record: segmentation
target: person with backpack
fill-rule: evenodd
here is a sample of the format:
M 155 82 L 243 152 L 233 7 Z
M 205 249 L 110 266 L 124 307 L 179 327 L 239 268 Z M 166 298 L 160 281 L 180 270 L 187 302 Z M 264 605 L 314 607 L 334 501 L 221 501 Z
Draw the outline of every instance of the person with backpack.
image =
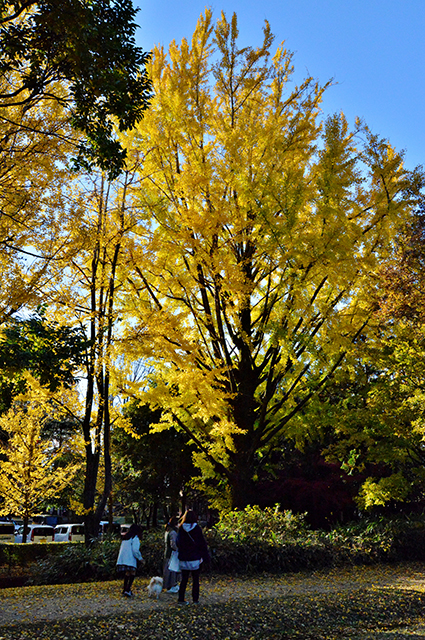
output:
M 197 522 L 197 515 L 191 510 L 187 510 L 182 517 L 179 525 L 176 543 L 178 548 L 180 570 L 182 575 L 178 596 L 178 604 L 188 604 L 185 600 L 185 593 L 188 582 L 189 576 L 192 575 L 192 599 L 194 604 L 198 604 L 199 600 L 200 582 L 200 567 L 203 562 L 209 563 L 210 559 L 207 545 L 200 526 Z

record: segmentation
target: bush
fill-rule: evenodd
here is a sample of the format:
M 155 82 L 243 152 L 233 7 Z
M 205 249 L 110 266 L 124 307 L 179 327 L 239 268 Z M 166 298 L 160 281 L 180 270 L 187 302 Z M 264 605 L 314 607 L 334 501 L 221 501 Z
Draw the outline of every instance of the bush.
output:
M 240 542 L 253 539 L 271 542 L 279 542 L 290 541 L 306 536 L 309 528 L 305 520 L 305 514 L 294 514 L 288 510 L 282 512 L 277 504 L 274 508 L 261 509 L 257 506 L 247 506 L 243 511 L 235 510 L 223 515 L 215 528 L 221 537 Z
M 311 530 L 306 523 L 303 515 L 295 515 L 288 511 L 280 512 L 277 504 L 274 509 L 261 510 L 257 507 L 248 507 L 244 510 L 231 512 L 222 517 L 215 529 L 207 533 L 212 559 L 212 568 L 216 571 L 226 573 L 238 573 L 295 571 L 303 569 L 323 568 L 348 564 L 368 564 L 401 560 L 425 560 L 425 526 L 423 518 L 391 518 L 367 519 L 337 527 L 329 532 Z
M 211 556 L 211 569 L 218 573 L 232 574 L 275 573 L 298 571 L 304 569 L 325 567 L 330 565 L 332 558 L 332 550 L 325 544 L 316 541 L 308 543 L 296 542 L 281 543 L 254 539 L 247 540 L 243 543 L 229 538 L 222 538 L 215 530 L 206 534 Z
M 9 563 L 12 557 L 14 565 L 24 567 L 32 563 L 36 559 L 42 558 L 56 552 L 55 545 L 48 543 L 35 543 L 21 544 L 10 543 L 6 544 L 0 544 L 0 563 L 1 565 Z
M 317 569 L 348 564 L 368 564 L 401 560 L 425 560 L 425 525 L 423 518 L 367 519 L 337 527 L 330 532 L 312 531 L 306 524 L 303 515 L 294 515 L 290 511 L 280 512 L 278 508 L 261 510 L 257 507 L 249 507 L 244 510 L 225 514 L 214 528 L 205 532 L 211 555 L 211 569 L 217 573 L 240 574 L 288 572 L 306 569 Z M 37 557 L 31 566 L 30 580 L 34 584 L 57 583 L 113 579 L 117 577 L 115 566 L 119 547 L 119 540 L 108 539 L 103 542 L 97 541 L 89 549 L 83 544 L 67 543 L 35 545 L 3 545 L 0 549 L 4 565 L 9 567 L 18 562 L 22 564 Z M 141 547 L 144 563 L 138 570 L 139 575 L 150 576 L 162 574 L 164 544 L 163 529 L 146 531 L 141 542 Z
M 30 571 L 29 584 L 55 584 L 107 579 L 112 574 L 113 566 L 117 556 L 119 542 L 106 541 L 89 547 L 79 543 L 68 543 L 61 545 L 60 552 L 44 557 L 32 565 Z
M 261 509 L 257 506 L 248 506 L 243 511 L 236 510 L 223 515 L 213 530 L 206 533 L 207 541 L 210 548 L 212 570 L 223 573 L 251 573 L 296 571 L 312 567 L 328 567 L 332 557 L 332 551 L 327 543 L 319 539 L 315 533 L 311 532 L 303 514 L 296 515 L 289 511 L 279 511 L 279 504 L 273 508 Z
M 61 551 L 40 559 L 31 566 L 29 582 L 33 584 L 54 584 L 91 581 L 109 580 L 117 578 L 116 561 L 118 556 L 120 541 L 108 537 L 105 541 L 95 541 L 89 548 L 82 544 L 70 543 L 58 545 Z M 164 549 L 163 534 L 157 530 L 145 534 L 141 542 L 141 551 L 144 562 L 138 569 L 138 575 L 162 575 L 162 562 Z

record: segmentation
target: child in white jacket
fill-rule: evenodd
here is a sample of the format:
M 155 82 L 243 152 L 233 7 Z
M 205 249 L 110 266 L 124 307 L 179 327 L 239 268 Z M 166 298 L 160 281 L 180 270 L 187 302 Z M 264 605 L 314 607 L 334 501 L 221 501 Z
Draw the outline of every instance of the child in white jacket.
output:
M 117 571 L 124 574 L 123 595 L 127 597 L 132 597 L 133 595 L 131 589 L 136 573 L 137 565 L 137 561 L 142 561 L 142 556 L 140 552 L 140 539 L 142 531 L 140 525 L 132 524 L 127 533 L 123 536 L 117 561 Z

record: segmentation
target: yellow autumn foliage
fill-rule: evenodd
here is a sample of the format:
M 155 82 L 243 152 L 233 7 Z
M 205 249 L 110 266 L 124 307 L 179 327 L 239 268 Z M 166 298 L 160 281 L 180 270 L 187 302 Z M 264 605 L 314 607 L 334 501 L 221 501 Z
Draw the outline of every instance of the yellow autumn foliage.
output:
M 4 458 L 0 465 L 0 495 L 2 499 L 0 513 L 22 516 L 26 520 L 39 512 L 41 506 L 45 501 L 58 496 L 71 482 L 82 465 L 78 462 L 63 462 L 63 457 L 72 445 L 72 441 L 67 441 L 66 447 L 56 442 L 42 437 L 43 426 L 48 420 L 63 418 L 63 411 L 60 406 L 52 402 L 52 394 L 31 377 L 27 375 L 28 391 L 16 397 L 11 408 L 0 417 L 0 428 L 6 433 L 6 438 L 0 445 L 0 452 Z
M 292 54 L 281 44 L 273 53 L 271 29 L 266 21 L 262 45 L 239 49 L 236 15 L 229 22 L 223 13 L 214 26 L 211 10 L 206 10 L 199 20 L 191 42 L 171 43 L 168 54 L 161 48 L 155 49 L 149 70 L 156 96 L 138 131 L 128 141 L 128 155 L 136 169 L 138 186 L 131 197 L 145 216 L 135 228 L 126 270 L 131 287 L 126 299 L 127 343 L 131 351 L 156 363 L 150 391 L 133 385 L 130 393 L 168 412 L 161 425 L 177 423 L 192 436 L 205 465 L 230 483 L 234 506 L 245 502 L 260 450 L 267 453 L 287 433 L 292 420 L 337 368 L 361 332 L 365 332 L 373 314 L 369 295 L 373 273 L 387 254 L 396 229 L 415 204 L 414 181 L 397 152 L 386 141 L 375 136 L 358 120 L 351 130 L 342 112 L 323 119 L 320 108 L 323 93 L 327 88 L 309 77 L 297 87 L 292 82 Z

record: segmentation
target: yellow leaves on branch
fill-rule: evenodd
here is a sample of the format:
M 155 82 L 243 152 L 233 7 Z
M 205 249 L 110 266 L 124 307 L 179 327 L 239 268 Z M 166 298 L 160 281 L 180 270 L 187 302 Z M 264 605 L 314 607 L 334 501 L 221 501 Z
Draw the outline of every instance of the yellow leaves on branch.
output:
M 46 422 L 63 418 L 63 410 L 52 404 L 52 394 L 27 374 L 28 391 L 17 397 L 9 411 L 0 417 L 0 426 L 7 436 L 6 441 L 0 445 L 0 450 L 5 459 L 0 464 L 0 494 L 3 498 L 2 513 L 10 513 L 34 515 L 45 500 L 58 495 L 70 483 L 80 467 L 79 463 L 61 461 L 64 451 L 57 442 L 43 438 L 43 428 Z
M 155 363 L 151 389 L 135 395 L 165 410 L 159 429 L 178 420 L 202 449 L 203 464 L 211 464 L 211 457 L 230 465 L 250 466 L 258 452 L 297 425 L 295 416 L 340 364 L 360 332 L 366 332 L 373 312 L 370 291 L 374 284 L 371 276 L 388 253 L 397 229 L 411 211 L 418 193 L 411 175 L 403 166 L 402 156 L 358 121 L 351 130 L 342 112 L 323 120 L 319 109 L 326 88 L 308 77 L 298 86 L 292 86 L 292 56 L 282 44 L 272 53 L 273 37 L 266 22 L 261 46 L 239 48 L 236 15 L 228 22 L 223 13 L 214 26 L 209 9 L 201 16 L 191 42 L 172 43 L 167 56 L 162 48 L 155 50 L 149 70 L 156 97 L 127 149 L 129 161 L 139 162 L 132 203 L 145 215 L 134 236 L 128 268 L 137 298 L 126 298 L 128 348 Z
M 24 106 L 2 106 L 0 117 L 0 138 L 2 142 L 0 153 L 0 209 L 2 213 L 0 220 L 0 322 L 27 303 L 37 304 L 38 299 L 38 288 L 46 275 L 49 259 L 55 254 L 58 231 L 56 215 L 61 199 L 60 190 L 64 180 L 66 161 L 71 145 L 70 130 L 59 102 L 55 100 L 46 100 L 27 111 Z M 31 260 L 26 262 L 22 260 L 26 250 L 33 254 Z M 13 78 L 6 79 L 2 77 L 0 83 L 13 82 Z M 61 88 L 56 87 L 59 94 Z
M 360 490 L 359 495 L 356 501 L 362 509 L 368 510 L 374 506 L 382 506 L 393 500 L 396 501 L 404 501 L 408 495 L 412 485 L 403 477 L 402 473 L 394 473 L 388 477 L 382 478 L 376 481 L 372 478 L 368 478 L 363 484 Z

